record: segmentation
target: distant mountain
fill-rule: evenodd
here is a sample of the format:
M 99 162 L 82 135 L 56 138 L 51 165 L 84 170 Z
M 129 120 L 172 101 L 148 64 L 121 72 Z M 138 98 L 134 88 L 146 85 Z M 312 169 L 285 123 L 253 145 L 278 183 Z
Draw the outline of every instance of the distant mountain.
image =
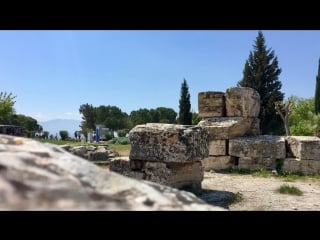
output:
M 59 119 L 54 119 L 56 120 L 51 120 L 43 122 L 39 122 L 39 123 L 43 128 L 44 131 L 48 131 L 50 136 L 51 133 L 54 137 L 57 134 L 59 138 L 59 131 L 63 130 L 67 130 L 69 132 L 69 136 L 72 137 L 74 137 L 74 132 L 78 130 L 81 130 L 79 126 L 81 124 L 81 120 L 60 119 Z

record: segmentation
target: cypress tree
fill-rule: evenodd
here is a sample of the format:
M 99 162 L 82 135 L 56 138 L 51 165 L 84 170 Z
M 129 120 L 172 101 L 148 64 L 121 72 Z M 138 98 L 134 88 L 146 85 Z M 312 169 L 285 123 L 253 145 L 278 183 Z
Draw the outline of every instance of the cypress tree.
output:
M 190 96 L 187 83 L 185 79 L 184 80 L 181 86 L 181 96 L 179 102 L 179 114 L 178 121 L 180 124 L 187 125 L 191 125 L 192 123 L 192 114 L 190 110 L 191 110 Z
M 279 75 L 281 74 L 281 68 L 278 67 L 278 60 L 274 53 L 274 51 L 266 48 L 265 39 L 262 32 L 260 30 L 259 32 L 254 45 L 254 50 L 250 52 L 248 60 L 246 61 L 243 73 L 243 79 L 238 82 L 238 86 L 245 87 L 249 87 L 257 90 L 260 95 L 261 101 L 260 116 L 259 114 L 260 122 L 260 126 L 262 134 L 283 134 L 284 132 L 283 125 L 280 117 L 276 113 L 274 106 L 275 102 L 283 102 L 284 94 L 280 91 L 282 84 L 279 79 Z

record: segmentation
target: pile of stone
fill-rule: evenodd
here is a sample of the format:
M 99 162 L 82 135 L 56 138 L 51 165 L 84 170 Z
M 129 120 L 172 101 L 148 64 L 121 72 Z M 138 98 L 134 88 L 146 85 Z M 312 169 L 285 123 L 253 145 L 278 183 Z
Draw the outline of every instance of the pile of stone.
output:
M 106 145 L 96 145 L 98 146 L 90 145 L 82 145 L 73 147 L 69 145 L 62 145 L 61 147 L 66 150 L 75 155 L 81 157 L 90 161 L 106 161 L 114 157 L 118 157 L 119 155 L 118 153 L 111 150 L 109 146 L 110 145 L 104 144 Z
M 226 93 L 220 92 L 200 92 L 198 95 L 198 105 L 199 115 L 203 120 L 197 125 L 207 130 L 209 134 L 209 157 L 202 160 L 202 164 L 205 170 L 216 170 L 229 167 L 235 164 L 236 158 L 229 154 L 229 139 L 232 139 L 236 137 L 256 135 L 260 134 L 260 121 L 258 117 L 260 109 L 260 96 L 257 91 L 251 88 L 239 87 L 234 87 L 226 90 Z
M 171 124 L 161 124 L 150 123 L 142 125 L 138 125 L 130 131 L 129 136 L 131 147 L 130 155 L 128 159 L 120 158 L 115 159 L 110 162 L 110 170 L 117 172 L 130 177 L 152 181 L 176 188 L 196 191 L 200 189 L 203 178 L 203 170 L 201 164 L 201 160 L 208 156 L 208 134 L 206 130 L 198 126 L 191 126 Z

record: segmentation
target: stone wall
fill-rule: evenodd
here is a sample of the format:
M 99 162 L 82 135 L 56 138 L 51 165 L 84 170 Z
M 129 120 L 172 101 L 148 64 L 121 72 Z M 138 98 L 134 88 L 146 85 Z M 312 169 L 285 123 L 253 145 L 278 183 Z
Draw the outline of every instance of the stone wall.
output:
M 198 191 L 201 187 L 201 183 L 203 179 L 203 170 L 201 160 L 208 156 L 208 132 L 199 126 L 191 126 L 171 124 L 159 124 L 150 123 L 142 125 L 138 125 L 129 132 L 129 137 L 131 144 L 131 149 L 129 159 L 118 158 L 110 162 L 110 170 L 123 174 L 127 176 L 151 181 L 177 188 L 182 189 L 186 188 L 192 191 Z
M 208 158 L 203 159 L 202 163 L 205 170 L 216 170 L 233 166 L 235 163 L 235 158 L 229 154 L 229 140 L 241 136 L 256 135 L 260 133 L 259 121 L 258 117 L 260 109 L 260 95 L 252 88 L 235 87 L 233 88 L 227 88 L 226 93 L 220 92 L 202 92 L 198 94 L 198 105 L 199 115 L 203 120 L 197 125 L 207 130 L 209 134 L 209 154 Z
M 202 164 L 205 170 L 217 170 L 230 167 L 236 168 L 257 169 L 265 169 L 276 170 L 284 172 L 300 172 L 306 174 L 320 173 L 320 138 L 314 137 L 293 136 L 289 137 L 260 135 L 260 119 L 258 118 L 260 109 L 260 96 L 254 89 L 238 87 L 233 87 L 226 90 L 226 93 L 220 92 L 201 92 L 198 96 L 199 115 L 203 119 L 198 125 L 208 131 L 209 137 L 208 147 L 209 151 L 209 156 L 203 159 Z

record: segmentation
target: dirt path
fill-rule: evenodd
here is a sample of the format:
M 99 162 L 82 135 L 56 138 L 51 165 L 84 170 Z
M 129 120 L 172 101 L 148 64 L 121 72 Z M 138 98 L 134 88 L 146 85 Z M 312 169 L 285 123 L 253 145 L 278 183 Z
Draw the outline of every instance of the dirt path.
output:
M 255 177 L 251 175 L 237 175 L 205 172 L 204 179 L 202 183 L 203 192 L 198 197 L 211 204 L 222 206 L 232 211 L 248 211 L 279 210 L 292 211 L 297 210 L 316 211 L 320 211 L 320 179 L 295 180 L 294 182 L 287 182 L 283 179 L 272 177 Z M 286 184 L 297 187 L 303 192 L 303 196 L 298 196 L 278 193 L 275 190 L 283 184 Z M 242 200 L 236 203 L 230 204 L 230 199 L 240 195 L 242 196 Z

